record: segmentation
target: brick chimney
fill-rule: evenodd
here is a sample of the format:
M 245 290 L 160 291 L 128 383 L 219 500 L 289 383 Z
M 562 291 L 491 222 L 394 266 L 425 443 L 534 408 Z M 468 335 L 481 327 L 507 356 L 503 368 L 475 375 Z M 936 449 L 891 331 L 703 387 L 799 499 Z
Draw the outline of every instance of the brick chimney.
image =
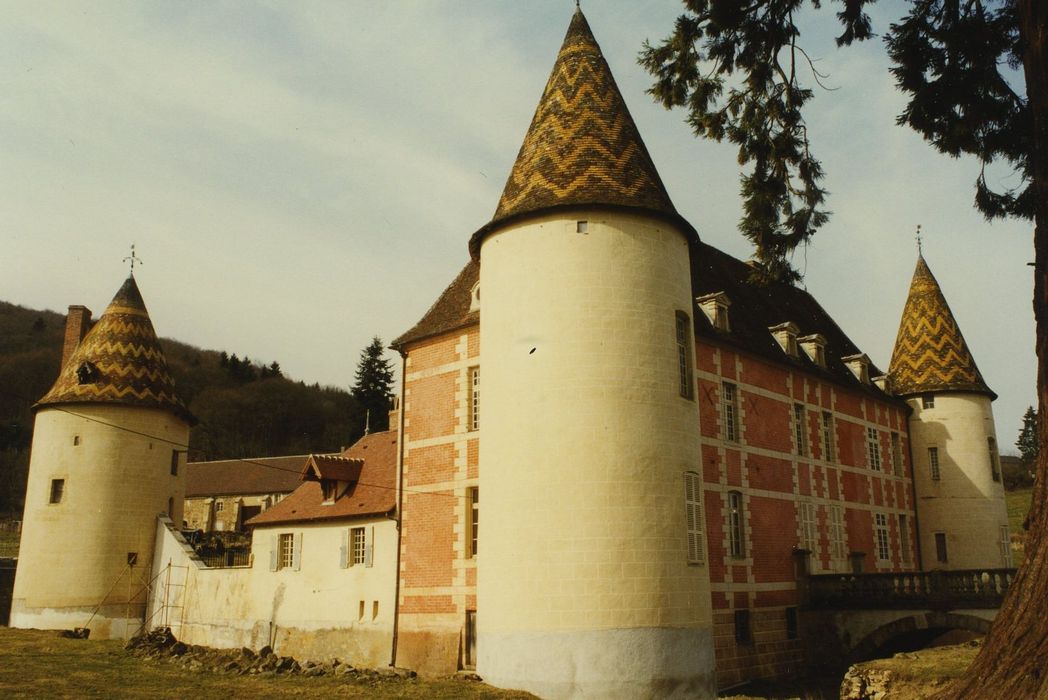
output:
M 61 365 L 63 368 L 90 328 L 92 312 L 87 307 L 79 305 L 70 305 L 68 309 L 68 313 L 66 322 Z

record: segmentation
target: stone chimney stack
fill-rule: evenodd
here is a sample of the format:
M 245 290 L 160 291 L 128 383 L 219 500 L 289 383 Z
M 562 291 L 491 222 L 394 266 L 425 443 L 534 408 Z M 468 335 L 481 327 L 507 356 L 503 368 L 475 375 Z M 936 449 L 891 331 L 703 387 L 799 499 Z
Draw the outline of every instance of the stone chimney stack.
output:
M 87 307 L 80 305 L 72 305 L 68 308 L 61 365 L 63 368 L 90 328 L 92 312 Z

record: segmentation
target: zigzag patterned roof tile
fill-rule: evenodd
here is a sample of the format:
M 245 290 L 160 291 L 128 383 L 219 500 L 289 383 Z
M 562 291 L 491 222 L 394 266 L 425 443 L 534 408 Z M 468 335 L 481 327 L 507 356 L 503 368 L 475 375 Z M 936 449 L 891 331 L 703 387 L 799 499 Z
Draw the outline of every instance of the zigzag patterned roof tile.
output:
M 902 396 L 923 393 L 947 391 L 968 391 L 996 396 L 985 382 L 966 343 L 939 285 L 923 257 L 919 256 L 904 309 L 890 365 L 889 372 L 894 392 Z
M 576 10 L 548 81 L 503 192 L 492 220 L 472 236 L 469 246 L 472 257 L 477 260 L 482 239 L 500 225 L 529 214 L 540 214 L 552 209 L 573 206 L 591 206 L 642 210 L 680 225 L 688 236 L 698 239 L 695 231 L 676 211 L 637 129 L 605 59 L 581 10 Z
M 61 404 L 106 403 L 157 408 L 169 411 L 191 423 L 196 422 L 175 391 L 175 384 L 134 277 L 128 277 L 100 318 L 87 334 L 61 370 L 58 378 L 48 393 L 35 406 L 39 408 Z

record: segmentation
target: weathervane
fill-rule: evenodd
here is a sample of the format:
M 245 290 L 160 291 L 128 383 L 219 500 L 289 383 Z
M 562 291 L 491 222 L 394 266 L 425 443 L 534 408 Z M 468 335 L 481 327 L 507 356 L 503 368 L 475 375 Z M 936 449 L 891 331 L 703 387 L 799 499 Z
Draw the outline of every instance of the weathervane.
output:
M 919 255 L 922 255 L 922 248 L 921 229 L 921 225 L 918 223 L 915 237 L 916 239 L 918 250 Z
M 131 243 L 131 255 L 123 259 L 124 262 L 130 262 L 130 270 L 132 277 L 136 261 L 139 265 L 144 264 L 141 258 L 137 257 L 135 251 L 135 244 Z

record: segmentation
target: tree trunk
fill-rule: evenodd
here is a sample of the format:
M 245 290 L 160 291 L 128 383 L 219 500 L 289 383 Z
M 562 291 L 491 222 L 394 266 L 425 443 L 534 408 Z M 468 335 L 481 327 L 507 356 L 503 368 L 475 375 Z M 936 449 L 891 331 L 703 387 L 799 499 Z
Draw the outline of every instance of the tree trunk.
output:
M 1048 188 L 1048 3 L 1044 0 L 1018 0 L 1020 31 L 1024 44 L 1023 58 L 1029 109 L 1032 117 L 1033 137 L 1031 160 L 1035 201 L 1035 251 L 1033 307 L 1036 325 L 1036 334 L 1039 453 L 1026 543 L 1026 558 L 1019 571 L 978 656 L 963 677 L 940 695 L 945 698 L 1048 698 L 1048 614 L 1044 611 L 1048 598 L 1048 368 Z

